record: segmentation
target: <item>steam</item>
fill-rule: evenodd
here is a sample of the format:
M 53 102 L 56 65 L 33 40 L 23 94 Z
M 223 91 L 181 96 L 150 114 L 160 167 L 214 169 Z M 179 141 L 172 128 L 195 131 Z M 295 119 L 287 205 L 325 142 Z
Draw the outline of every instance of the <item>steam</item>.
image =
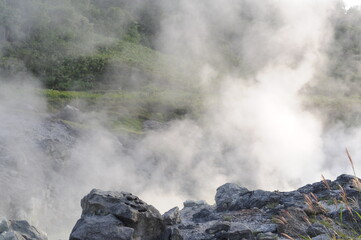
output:
M 314 114 L 305 109 L 299 93 L 305 85 L 312 82 L 316 74 L 322 72 L 327 62 L 324 52 L 332 33 L 329 18 L 335 2 L 327 0 L 279 1 L 218 0 L 200 1 L 183 0 L 170 4 L 166 1 L 160 1 L 163 12 L 167 13 L 161 21 L 162 29 L 156 41 L 159 50 L 185 60 L 192 70 L 191 84 L 201 93 L 205 104 L 199 119 L 186 118 L 170 122 L 168 126 L 156 131 L 150 131 L 138 140 L 126 139 L 127 146 L 119 137 L 102 127 L 101 119 L 107 117 L 96 113 L 82 113 L 87 121 L 88 129 L 75 134 L 65 125 L 57 125 L 47 121 L 45 102 L 37 92 L 36 80 L 19 82 L 14 80 L 29 80 L 29 76 L 23 75 L 11 80 L 12 84 L 2 81 L 0 91 L 0 186 L 3 199 L 0 204 L 0 216 L 28 219 L 50 234 L 51 239 L 67 237 L 80 214 L 79 200 L 93 188 L 133 192 L 162 211 L 181 204 L 184 199 L 204 199 L 212 203 L 216 187 L 226 182 L 235 182 L 246 187 L 285 190 L 318 180 L 321 173 L 330 178 L 346 171 L 343 149 L 346 144 L 355 159 L 361 157 L 361 151 L 355 151 L 361 135 L 360 129 L 347 129 L 341 122 L 325 133 L 321 120 Z M 62 150 L 54 163 L 48 157 L 41 144 L 44 138 Z

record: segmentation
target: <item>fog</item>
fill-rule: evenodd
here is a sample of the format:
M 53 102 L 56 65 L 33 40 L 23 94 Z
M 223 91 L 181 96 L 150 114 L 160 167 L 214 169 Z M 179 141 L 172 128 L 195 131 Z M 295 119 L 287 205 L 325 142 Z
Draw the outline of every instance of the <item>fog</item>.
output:
M 349 128 L 341 121 L 334 121 L 333 125 L 326 128 L 324 118 L 305 107 L 301 93 L 306 85 L 310 85 L 320 73 L 324 72 L 328 62 L 326 51 L 333 32 L 330 19 L 336 3 L 329 0 L 275 1 L 212 0 L 204 1 L 183 0 L 172 4 L 164 0 L 158 4 L 165 13 L 161 22 L 161 29 L 155 40 L 156 47 L 163 52 L 184 60 L 191 70 L 193 78 L 188 80 L 202 93 L 203 104 L 200 116 L 196 119 L 187 116 L 170 122 L 163 128 L 150 131 L 140 137 L 123 140 L 101 125 L 107 114 L 82 111 L 81 115 L 87 128 L 75 133 L 70 129 L 52 119 L 46 109 L 46 100 L 37 92 L 41 86 L 28 72 L 2 81 L 0 91 L 0 184 L 2 200 L 0 204 L 0 217 L 26 219 L 48 233 L 50 239 L 66 239 L 81 213 L 80 199 L 93 188 L 132 192 L 163 212 L 177 205 L 181 207 L 186 199 L 205 200 L 212 205 L 216 187 L 228 182 L 234 182 L 250 189 L 289 190 L 320 179 L 321 174 L 328 178 L 334 178 L 342 173 L 353 173 L 344 150 L 347 146 L 355 161 L 356 172 L 360 164 L 361 151 L 358 146 L 361 139 L 361 129 L 357 127 Z M 94 42 L 87 40 L 85 45 L 79 44 L 79 52 L 92 52 Z M 50 140 L 55 149 L 44 149 L 42 142 Z M 86 36 L 106 43 L 111 39 Z M 183 82 L 176 82 L 171 86 L 182 87 Z M 229 61 L 229 53 L 237 60 Z

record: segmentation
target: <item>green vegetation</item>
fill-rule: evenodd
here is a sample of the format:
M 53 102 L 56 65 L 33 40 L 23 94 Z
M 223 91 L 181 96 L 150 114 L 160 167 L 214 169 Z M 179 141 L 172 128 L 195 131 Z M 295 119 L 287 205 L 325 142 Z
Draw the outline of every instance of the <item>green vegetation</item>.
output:
M 146 119 L 154 119 L 164 121 L 187 114 L 195 115 L 200 111 L 201 97 L 197 91 L 199 69 L 193 59 L 183 59 L 168 52 L 161 52 L 155 43 L 160 32 L 162 19 L 173 13 L 162 11 L 160 0 L 149 1 L 127 0 L 34 0 L 30 1 L 18 0 L 0 0 L 0 77 L 10 79 L 20 73 L 26 72 L 40 80 L 47 90 L 42 91 L 49 101 L 49 109 L 54 112 L 69 103 L 84 107 L 90 110 L 104 111 L 116 120 L 111 124 L 116 128 L 126 126 L 140 132 L 140 123 Z M 318 84 L 305 88 L 306 95 L 305 102 L 307 107 L 323 111 L 323 115 L 332 117 L 326 119 L 340 120 L 352 124 L 361 122 L 359 89 L 361 78 L 360 66 L 361 57 L 360 26 L 361 9 L 353 8 L 347 11 L 339 4 L 330 19 L 334 27 L 334 34 L 331 45 L 326 49 L 330 62 L 324 74 L 318 76 Z M 250 63 L 244 62 L 235 50 L 239 44 L 234 32 L 220 32 L 214 42 L 223 54 L 210 63 L 221 67 L 226 72 L 233 72 L 243 77 L 257 70 Z M 246 15 L 241 27 L 247 31 L 252 21 Z M 270 13 L 269 17 L 271 24 L 277 25 L 277 15 Z M 341 80 L 348 88 L 341 91 L 338 86 Z M 124 116 L 120 121 L 116 114 Z M 337 92 L 339 97 L 335 98 L 333 92 Z M 134 124 L 129 124 L 130 119 L 134 119 Z
M 193 118 L 200 109 L 201 99 L 198 94 L 181 91 L 174 91 L 154 89 L 144 89 L 140 91 L 69 91 L 47 90 L 39 90 L 39 94 L 46 97 L 48 104 L 48 111 L 56 113 L 68 104 L 78 107 L 88 112 L 100 112 L 108 117 L 104 124 L 115 131 L 135 133 L 138 134 L 142 133 L 142 123 L 147 120 L 155 120 L 159 122 L 166 122 L 173 119 L 182 118 L 185 114 Z
M 152 34 L 155 28 L 150 23 L 155 21 L 141 13 L 135 13 L 135 4 L 128 1 L 70 0 L 58 1 L 44 0 L 36 0 L 29 2 L 21 0 L 0 0 L 0 26 L 2 30 L 0 68 L 3 76 L 10 76 L 19 72 L 29 72 L 41 80 L 47 88 L 62 90 L 88 90 L 107 86 L 109 74 L 115 71 L 122 72 L 127 68 L 135 68 L 149 77 L 157 77 L 162 74 L 161 69 L 170 69 L 158 67 L 162 61 L 155 50 L 151 50 Z M 148 22 L 138 22 L 143 20 Z

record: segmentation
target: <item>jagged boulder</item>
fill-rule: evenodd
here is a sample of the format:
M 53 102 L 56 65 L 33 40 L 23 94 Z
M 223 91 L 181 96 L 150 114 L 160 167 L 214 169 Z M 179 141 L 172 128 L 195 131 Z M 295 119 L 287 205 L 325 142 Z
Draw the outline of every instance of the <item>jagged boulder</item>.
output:
M 135 239 L 150 240 L 159 240 L 165 229 L 163 218 L 158 211 L 153 206 L 149 205 L 130 193 L 120 192 L 111 192 L 94 189 L 86 196 L 82 199 L 81 204 L 83 210 L 81 218 L 74 227 L 70 236 L 70 240 L 81 240 L 85 239 L 90 240 L 106 239 L 129 240 Z
M 0 221 L 0 239 L 3 240 L 48 240 L 47 235 L 33 226 L 30 225 L 27 221 L 23 220 L 8 220 L 4 219 Z
M 235 184 L 227 183 L 218 188 L 215 198 L 217 209 L 219 211 L 223 211 L 247 209 L 256 207 L 257 208 L 261 208 L 267 205 L 272 204 L 278 203 L 281 199 L 281 194 L 278 192 L 272 192 L 260 190 L 250 191 L 246 188 L 241 187 Z
M 106 192 L 95 190 L 82 199 L 83 214 L 73 230 L 70 240 L 98 240 L 102 239 L 139 240 L 235 240 L 243 239 L 252 240 L 300 239 L 300 237 L 311 239 L 331 239 L 340 235 L 346 236 L 350 239 L 356 239 L 361 233 L 361 211 L 360 207 L 361 185 L 361 180 L 349 175 L 342 175 L 334 181 L 323 181 L 303 186 L 297 190 L 288 192 L 252 190 L 230 183 L 225 184 L 217 189 L 215 198 L 216 204 L 211 206 L 204 201 L 184 201 L 184 209 L 173 208 L 161 216 L 157 210 L 130 193 Z
M 246 188 L 241 187 L 236 184 L 231 183 L 227 183 L 216 189 L 217 190 L 215 200 L 218 212 L 219 211 L 234 210 L 238 209 L 237 203 L 238 203 L 239 198 L 245 195 L 250 193 L 250 191 Z

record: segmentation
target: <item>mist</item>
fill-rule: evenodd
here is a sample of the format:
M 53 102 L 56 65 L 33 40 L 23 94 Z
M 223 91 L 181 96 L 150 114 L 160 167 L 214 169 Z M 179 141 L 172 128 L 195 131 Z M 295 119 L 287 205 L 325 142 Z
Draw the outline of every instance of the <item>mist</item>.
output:
M 50 239 L 66 239 L 81 213 L 80 199 L 93 188 L 132 192 L 163 212 L 175 206 L 181 206 L 186 199 L 205 200 L 211 204 L 217 187 L 229 181 L 251 189 L 286 190 L 297 188 L 304 184 L 320 180 L 321 173 L 328 178 L 334 178 L 342 173 L 352 173 L 343 149 L 347 146 L 355 161 L 357 172 L 361 152 L 358 147 L 361 137 L 361 129 L 356 125 L 351 128 L 345 123 L 306 107 L 302 92 L 326 72 L 330 62 L 327 55 L 328 47 L 332 42 L 333 28 L 331 18 L 335 11 L 336 1 L 323 0 L 281 1 L 214 0 L 204 1 L 183 0 L 172 4 L 164 0 L 156 3 L 163 14 L 160 21 L 160 30 L 154 38 L 154 44 L 159 51 L 176 57 L 182 60 L 184 68 L 189 68 L 187 83 L 168 79 L 157 79 L 158 83 L 180 88 L 190 84 L 202 97 L 201 111 L 197 118 L 188 115 L 169 122 L 160 129 L 149 130 L 141 136 L 120 137 L 102 125 L 108 117 L 104 112 L 90 112 L 80 108 L 80 115 L 85 128 L 76 131 L 66 124 L 58 121 L 46 107 L 46 99 L 39 94 L 40 83 L 28 72 L 2 80 L 0 90 L 0 182 L 2 201 L 0 205 L 0 216 L 12 219 L 26 219 L 48 233 Z M 98 43 L 107 44 L 113 41 L 111 37 L 102 37 L 104 33 L 96 29 L 90 36 L 85 29 L 93 27 L 81 17 L 81 11 L 75 8 L 68 11 L 81 24 L 85 24 L 83 37 L 74 42 L 74 51 L 68 49 L 71 53 L 80 55 L 94 51 Z M 54 25 L 64 24 L 64 15 L 59 11 Z M 150 4 L 144 3 L 131 7 L 140 12 Z M 137 84 L 141 83 L 140 75 L 134 73 L 132 77 Z M 37 9 L 31 5 L 25 9 Z

